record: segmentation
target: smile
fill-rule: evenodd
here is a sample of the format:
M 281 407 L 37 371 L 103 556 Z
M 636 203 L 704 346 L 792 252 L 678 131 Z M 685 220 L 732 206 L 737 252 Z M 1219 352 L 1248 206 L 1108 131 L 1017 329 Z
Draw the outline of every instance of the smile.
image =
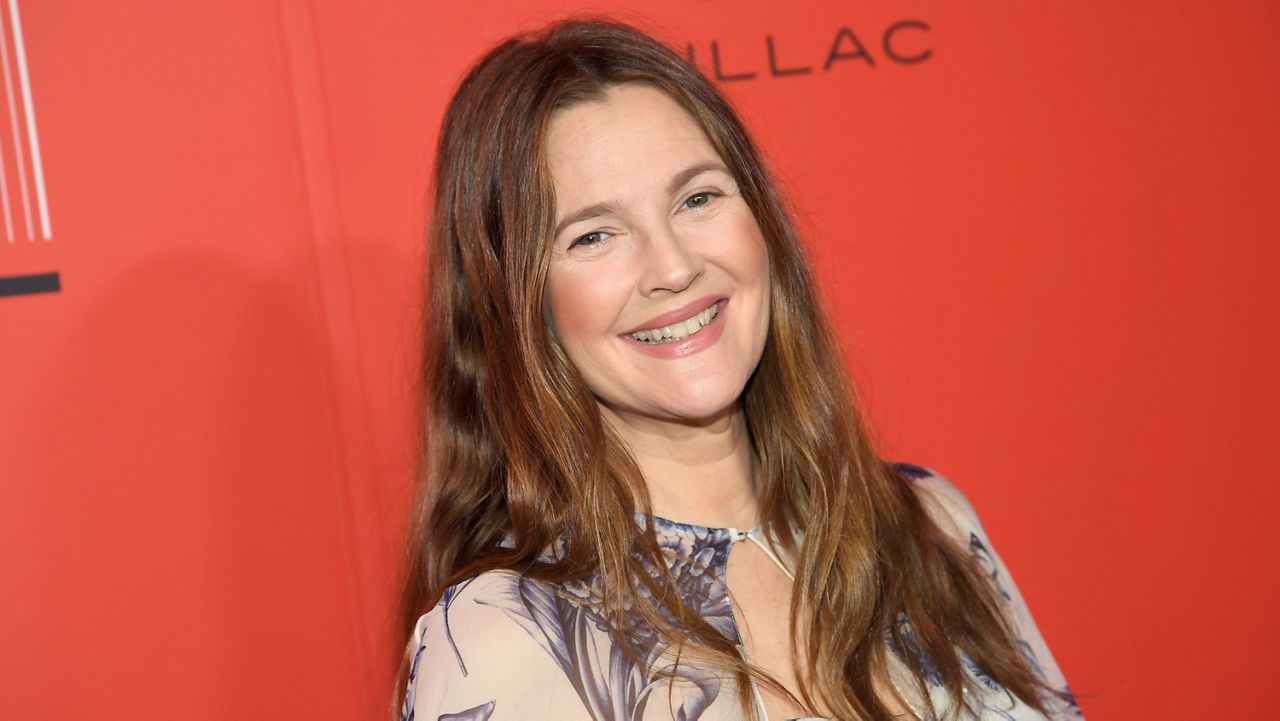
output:
M 631 338 L 647 344 L 654 345 L 679 341 L 696 334 L 712 322 L 719 315 L 721 302 L 716 302 L 707 308 L 682 321 L 676 322 L 659 328 L 643 330 L 630 334 Z

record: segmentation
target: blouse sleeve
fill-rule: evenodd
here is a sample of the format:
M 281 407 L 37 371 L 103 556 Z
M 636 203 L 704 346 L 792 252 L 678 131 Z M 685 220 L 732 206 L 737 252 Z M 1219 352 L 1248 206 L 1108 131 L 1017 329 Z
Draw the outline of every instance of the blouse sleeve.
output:
M 947 479 L 934 471 L 916 466 L 907 466 L 907 473 L 925 493 L 920 495 L 935 519 L 941 519 L 951 527 L 946 529 L 967 545 L 998 591 L 1008 602 L 1008 608 L 1023 651 L 1030 658 L 1032 666 L 1054 691 L 1057 698 L 1049 700 L 1055 705 L 1053 718 L 1083 719 L 1083 715 L 1061 670 L 1046 643 L 1023 597 L 1004 563 L 989 539 L 973 506 L 959 489 Z
M 566 689 L 565 675 L 540 645 L 499 605 L 488 600 L 509 595 L 511 580 L 505 573 L 492 572 L 450 589 L 434 609 L 420 617 L 410 643 L 410 667 L 401 721 L 543 721 L 585 718 L 582 707 L 572 689 Z

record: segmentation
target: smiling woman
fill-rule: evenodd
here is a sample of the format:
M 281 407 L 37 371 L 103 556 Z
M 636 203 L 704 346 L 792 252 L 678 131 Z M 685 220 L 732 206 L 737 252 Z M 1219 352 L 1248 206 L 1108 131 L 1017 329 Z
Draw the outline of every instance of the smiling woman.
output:
M 468 73 L 448 108 L 436 160 L 423 377 L 428 425 L 403 593 L 405 648 L 395 706 L 403 719 L 862 719 L 919 718 L 1044 719 L 1079 715 L 1062 675 L 972 508 L 954 486 L 929 469 L 881 460 L 863 428 L 800 243 L 754 144 L 729 104 L 693 67 L 660 43 L 632 28 L 605 21 L 571 21 L 499 44 Z
M 547 134 L 546 155 L 558 206 L 600 208 L 589 217 L 577 212 L 553 239 L 545 289 L 556 338 L 600 404 L 601 410 L 634 451 L 637 442 L 631 430 L 651 419 L 659 424 L 708 418 L 735 404 L 761 355 L 769 324 L 769 262 L 762 234 L 734 179 L 693 119 L 670 97 L 648 84 L 628 83 L 608 87 L 599 100 L 566 108 L 553 114 Z M 613 195 L 603 203 L 590 203 L 603 188 Z

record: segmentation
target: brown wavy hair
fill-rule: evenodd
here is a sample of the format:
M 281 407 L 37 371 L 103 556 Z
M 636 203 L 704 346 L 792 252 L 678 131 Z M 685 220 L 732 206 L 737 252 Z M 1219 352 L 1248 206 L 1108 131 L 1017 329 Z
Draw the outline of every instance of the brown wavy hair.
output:
M 1004 687 L 1043 712 L 1045 688 L 1015 646 L 1015 637 L 991 587 L 968 553 L 935 524 L 908 480 L 880 459 L 864 426 L 838 347 L 821 310 L 812 273 L 787 210 L 753 141 L 731 105 L 695 67 L 646 33 L 607 19 L 578 17 L 500 43 L 471 68 L 447 108 L 436 155 L 429 240 L 423 367 L 424 427 L 419 494 L 413 506 L 399 619 L 404 640 L 447 587 L 486 571 L 505 568 L 554 583 L 598 573 L 606 601 L 621 629 L 623 600 L 655 599 L 633 610 L 685 656 L 734 674 L 744 712 L 755 719 L 749 676 L 813 713 L 880 721 L 892 718 L 871 680 L 887 677 L 886 637 L 908 649 L 899 634 L 901 616 L 909 620 L 923 654 L 905 658 L 927 703 L 926 666 L 931 662 L 953 699 L 967 697 L 960 650 Z M 636 511 L 652 512 L 642 473 L 623 442 L 609 430 L 581 376 L 544 324 L 543 294 L 556 202 L 544 151 L 549 120 L 557 109 L 600 99 L 609 85 L 644 82 L 668 94 L 694 118 L 737 181 L 766 241 L 771 275 L 771 320 L 764 352 L 740 399 L 761 472 L 760 521 L 797 560 L 790 619 L 797 677 L 806 680 L 798 699 L 765 672 L 746 663 L 731 642 L 682 604 L 673 577 L 652 578 L 645 567 L 667 570 L 651 528 L 636 523 Z M 538 556 L 562 535 L 565 550 L 553 563 L 537 563 Z M 401 655 L 392 713 L 405 691 L 408 655 Z M 803 543 L 790 532 L 793 525 L 804 530 Z M 498 544 L 510 532 L 514 546 Z

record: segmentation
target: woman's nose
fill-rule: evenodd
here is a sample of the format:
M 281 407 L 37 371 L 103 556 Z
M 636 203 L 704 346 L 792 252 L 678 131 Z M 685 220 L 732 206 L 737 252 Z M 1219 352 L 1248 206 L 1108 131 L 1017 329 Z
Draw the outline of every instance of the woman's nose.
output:
M 687 240 L 681 238 L 668 227 L 648 234 L 644 245 L 643 270 L 640 290 L 646 296 L 665 291 L 677 293 L 689 287 L 703 273 L 703 258 L 689 248 Z

